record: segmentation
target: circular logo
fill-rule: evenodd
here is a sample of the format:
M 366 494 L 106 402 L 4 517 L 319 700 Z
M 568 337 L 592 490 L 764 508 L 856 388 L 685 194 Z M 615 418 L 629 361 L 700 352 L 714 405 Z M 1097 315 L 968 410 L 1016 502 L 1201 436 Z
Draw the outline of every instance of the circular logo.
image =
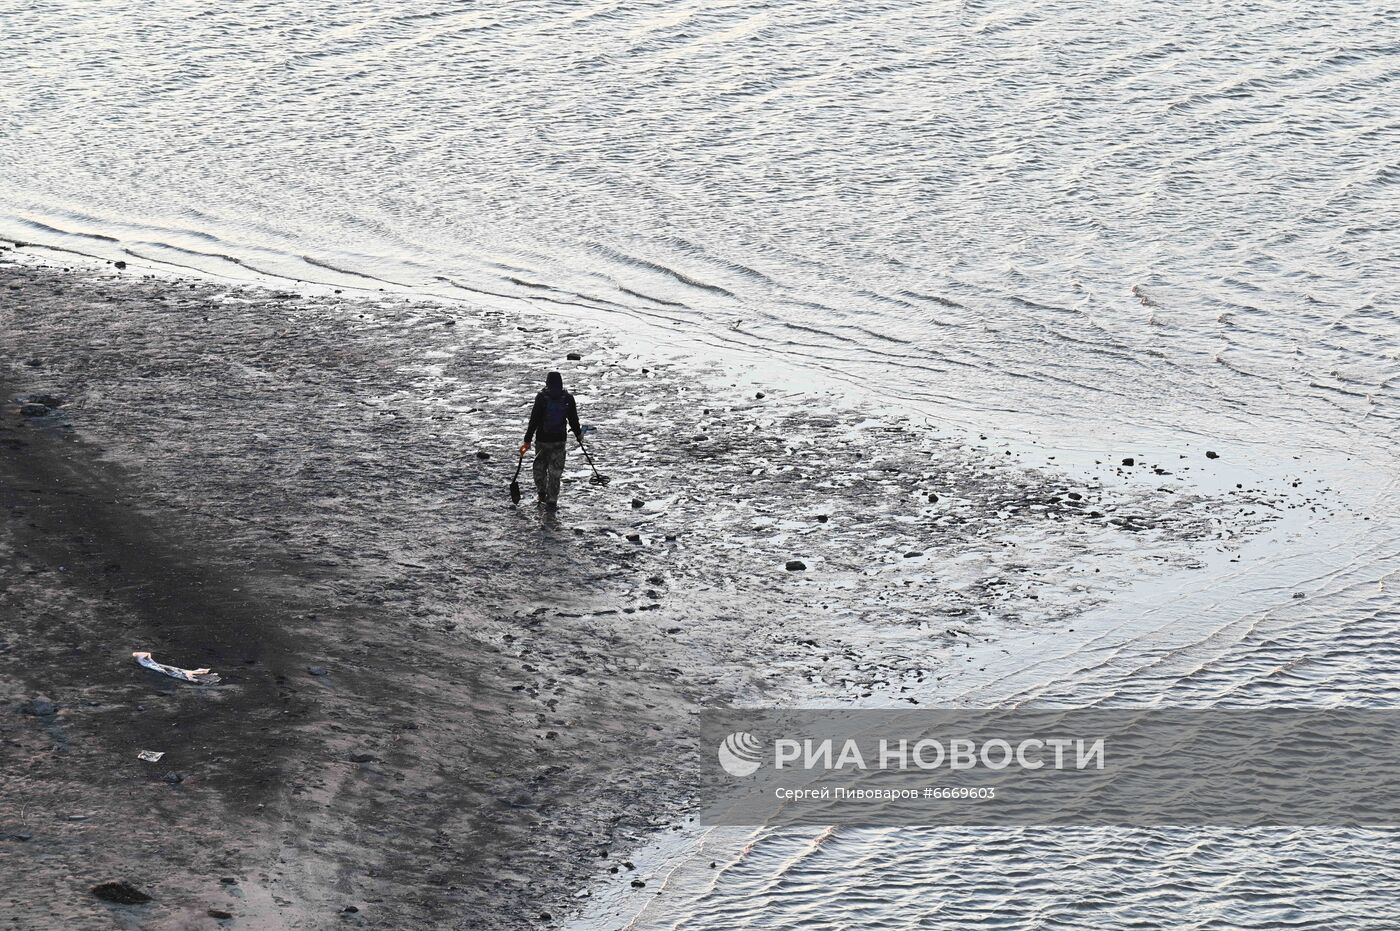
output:
M 725 772 L 734 777 L 745 777 L 751 775 L 758 770 L 761 764 L 762 743 L 749 732 L 733 732 L 720 743 L 717 754 L 721 766 Z

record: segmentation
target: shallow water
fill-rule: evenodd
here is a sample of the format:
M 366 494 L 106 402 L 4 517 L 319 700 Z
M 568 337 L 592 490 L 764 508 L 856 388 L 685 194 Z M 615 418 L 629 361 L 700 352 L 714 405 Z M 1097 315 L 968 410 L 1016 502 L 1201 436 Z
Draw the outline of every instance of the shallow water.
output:
M 1061 464 L 1221 451 L 1221 469 L 1191 477 L 1205 489 L 1248 479 L 1320 487 L 1349 511 L 1338 519 L 1303 512 L 1238 553 L 1211 553 L 1208 571 L 1175 575 L 1084 618 L 1075 637 L 1029 634 L 1004 658 L 929 697 L 940 700 L 1394 702 L 1400 658 L 1392 644 L 1397 541 L 1395 449 L 1400 396 L 1400 42 L 1400 9 L 1355 0 L 1298 6 L 1254 2 L 1201 11 L 1173 5 L 926 3 L 380 3 L 52 2 L 8 11 L 0 77 L 0 237 L 241 277 L 280 276 L 350 287 L 405 289 L 611 320 L 650 340 L 713 349 L 747 366 L 775 358 L 951 425 L 1055 451 Z M 839 832 L 814 845 L 788 834 L 749 839 L 719 879 L 678 871 L 674 910 L 654 917 L 670 927 L 868 926 L 1145 927 L 1395 926 L 1396 917 L 1375 891 L 1394 882 L 1389 835 L 1305 832 L 1257 839 L 1149 832 Z
M 1208 12 L 1129 4 L 519 3 L 132 3 L 48 2 L 9 13 L 0 76 L 0 235 L 246 274 L 250 270 L 381 287 L 333 268 L 482 299 L 647 318 L 709 341 L 762 347 L 986 421 L 1044 428 L 1063 418 L 1110 421 L 1087 428 L 1099 436 L 1153 426 L 1173 437 L 1257 436 L 1261 423 L 1290 422 L 1267 438 L 1328 447 L 1354 432 L 1395 435 L 1398 124 L 1399 9 L 1357 1 L 1307 6 L 1249 4 Z

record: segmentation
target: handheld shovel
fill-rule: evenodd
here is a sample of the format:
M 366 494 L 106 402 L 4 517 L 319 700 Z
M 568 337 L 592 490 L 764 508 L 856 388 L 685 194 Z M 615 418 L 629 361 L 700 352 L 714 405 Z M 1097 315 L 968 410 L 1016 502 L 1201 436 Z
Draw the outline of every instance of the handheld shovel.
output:
M 523 464 L 524 451 L 522 450 L 519 455 L 517 467 L 509 488 L 511 500 L 515 504 L 519 503 L 521 499 L 521 490 L 518 482 L 518 478 Z

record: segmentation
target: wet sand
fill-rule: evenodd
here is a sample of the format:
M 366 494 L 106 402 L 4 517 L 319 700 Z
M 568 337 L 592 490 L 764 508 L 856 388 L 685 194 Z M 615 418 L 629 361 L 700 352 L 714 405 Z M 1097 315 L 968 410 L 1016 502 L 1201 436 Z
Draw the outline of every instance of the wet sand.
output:
M 1309 504 L 1285 488 L 1242 488 L 1216 498 L 1195 492 L 1187 470 L 1213 467 L 1202 449 L 1183 449 L 1179 461 L 1121 463 L 1133 450 L 1108 451 L 1096 472 L 1071 475 L 1020 450 L 972 444 L 893 410 L 864 410 L 832 395 L 763 386 L 712 365 L 649 359 L 596 329 L 393 295 L 340 295 L 161 277 L 21 250 L 0 252 L 0 331 L 8 348 L 0 452 L 4 499 L 0 711 L 2 912 L 23 927 L 547 927 L 569 914 L 595 878 L 628 874 L 627 852 L 684 819 L 689 795 L 678 770 L 629 764 L 684 736 L 695 708 L 725 702 L 897 702 L 1015 627 L 1062 624 L 1145 572 L 1192 565 L 1202 546 L 1227 546 L 1288 507 Z M 529 402 L 548 368 L 563 370 L 611 486 L 595 487 L 573 451 L 558 518 L 511 506 L 506 491 Z M 129 655 L 140 648 L 175 666 L 212 666 L 224 683 L 199 689 L 138 668 Z M 89 888 L 123 878 L 153 897 L 146 905 L 108 904 Z M 136 759 L 141 748 L 166 752 L 157 765 Z

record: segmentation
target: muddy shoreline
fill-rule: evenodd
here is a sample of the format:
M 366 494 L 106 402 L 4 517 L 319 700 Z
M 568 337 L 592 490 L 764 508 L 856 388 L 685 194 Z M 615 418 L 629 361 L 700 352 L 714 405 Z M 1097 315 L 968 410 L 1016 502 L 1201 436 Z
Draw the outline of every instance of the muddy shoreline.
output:
M 1285 508 L 1314 504 L 1281 488 L 1244 488 L 1215 499 L 1193 492 L 1188 470 L 1211 468 L 1204 450 L 1184 450 L 1180 462 L 1123 464 L 1125 451 L 1106 451 L 1100 474 L 1067 476 L 1051 463 L 968 446 L 894 412 L 859 410 L 833 397 L 784 390 L 746 391 L 716 370 L 645 359 L 596 329 L 396 296 L 349 297 L 162 277 L 77 259 L 68 264 L 10 249 L 0 255 L 0 332 L 9 348 L 0 449 L 5 501 L 0 734 L 6 742 L 0 854 L 15 865 L 0 901 L 30 927 L 550 927 L 596 882 L 628 881 L 627 851 L 685 818 L 687 790 L 674 774 L 628 766 L 658 741 L 679 740 L 696 707 L 734 701 L 918 702 L 965 649 L 1017 626 L 1066 624 L 1121 583 L 1162 566 L 1188 567 L 1201 546 L 1227 546 Z M 614 485 L 600 492 L 573 455 L 558 519 L 511 507 L 504 493 L 526 408 L 543 371 L 562 369 Z M 226 682 L 206 691 L 156 677 L 130 662 L 136 648 L 181 667 L 212 666 Z M 125 878 L 154 897 L 147 905 L 113 905 L 89 894 L 91 884 Z M 140 748 L 167 752 L 156 766 L 135 759 Z M 53 714 L 30 714 L 38 697 L 56 704 Z

